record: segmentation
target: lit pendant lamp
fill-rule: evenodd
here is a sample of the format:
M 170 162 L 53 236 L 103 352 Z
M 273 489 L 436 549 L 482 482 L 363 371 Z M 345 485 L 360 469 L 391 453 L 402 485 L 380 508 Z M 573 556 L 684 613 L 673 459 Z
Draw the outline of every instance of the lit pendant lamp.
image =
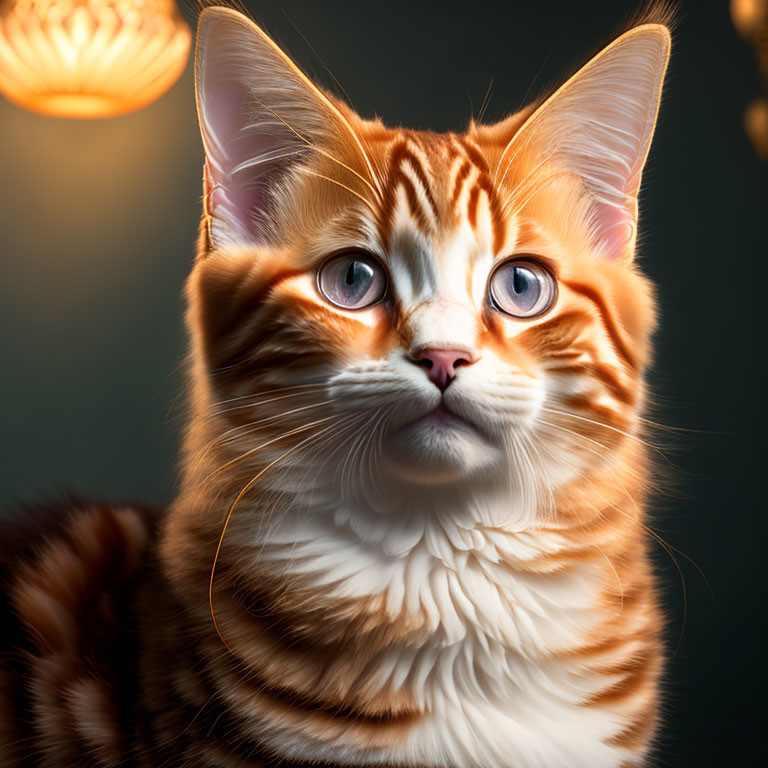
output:
M 11 102 L 36 112 L 61 117 L 90 118 L 112 116 L 138 110 L 160 97 L 175 83 L 185 67 L 189 52 L 191 33 L 172 0 L 0 0 L 0 90 Z

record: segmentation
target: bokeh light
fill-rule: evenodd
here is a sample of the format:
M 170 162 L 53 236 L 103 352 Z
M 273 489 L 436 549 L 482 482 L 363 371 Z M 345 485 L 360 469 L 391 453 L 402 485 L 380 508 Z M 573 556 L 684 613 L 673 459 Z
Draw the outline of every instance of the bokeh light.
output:
M 134 111 L 156 100 L 176 82 L 187 62 L 192 34 L 172 0 L 5 0 L 0 7 L 0 91 L 11 101 L 30 110 L 54 116 L 84 118 L 105 117 Z

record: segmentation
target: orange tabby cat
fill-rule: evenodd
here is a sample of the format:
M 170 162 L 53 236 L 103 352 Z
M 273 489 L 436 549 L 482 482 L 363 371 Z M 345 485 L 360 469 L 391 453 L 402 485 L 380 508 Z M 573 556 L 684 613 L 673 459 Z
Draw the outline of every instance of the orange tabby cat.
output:
M 233 10 L 212 7 L 201 14 L 197 51 L 197 101 L 206 154 L 204 212 L 198 258 L 188 283 L 192 394 L 180 493 L 167 514 L 75 503 L 36 536 L 2 540 L 9 595 L 0 663 L 0 763 L 4 766 L 408 766 L 414 768 L 610 768 L 645 765 L 656 728 L 662 667 L 661 619 L 642 510 L 649 471 L 639 427 L 654 311 L 649 284 L 634 264 L 639 181 L 654 129 L 670 44 L 665 25 L 645 22 L 622 35 L 545 100 L 491 127 L 472 124 L 464 135 L 409 131 L 362 119 L 314 86 L 257 26 Z

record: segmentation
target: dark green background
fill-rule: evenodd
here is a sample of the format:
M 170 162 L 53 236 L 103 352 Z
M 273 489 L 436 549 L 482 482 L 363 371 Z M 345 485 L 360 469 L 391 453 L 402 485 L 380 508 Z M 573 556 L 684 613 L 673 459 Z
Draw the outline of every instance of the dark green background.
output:
M 677 489 L 658 498 L 655 529 L 677 550 L 687 590 L 687 620 L 684 631 L 682 582 L 668 555 L 656 547 L 672 622 L 669 645 L 680 646 L 670 665 L 667 725 L 660 763 L 671 766 L 756 765 L 764 743 L 766 646 L 765 565 L 766 560 L 765 433 L 765 303 L 768 230 L 768 171 L 757 162 L 741 128 L 742 109 L 759 88 L 752 53 L 731 28 L 726 2 L 688 1 L 680 14 L 664 104 L 642 194 L 642 264 L 657 284 L 662 316 L 652 381 L 659 420 L 687 432 L 664 433 Z M 173 495 L 183 396 L 182 284 L 193 256 L 199 210 L 201 151 L 195 119 L 190 67 L 182 79 L 161 101 L 134 115 L 102 121 L 67 121 L 34 116 L 0 100 L 0 505 L 5 508 L 72 489 L 87 496 L 164 503 Z M 322 66 L 287 18 L 301 29 L 363 114 L 414 127 L 461 129 L 494 78 L 489 117 L 494 120 L 517 108 L 548 84 L 603 43 L 636 5 L 622 2 L 347 2 L 247 2 L 247 6 L 310 73 L 329 83 Z M 711 590 L 687 557 L 696 561 L 711 584 Z

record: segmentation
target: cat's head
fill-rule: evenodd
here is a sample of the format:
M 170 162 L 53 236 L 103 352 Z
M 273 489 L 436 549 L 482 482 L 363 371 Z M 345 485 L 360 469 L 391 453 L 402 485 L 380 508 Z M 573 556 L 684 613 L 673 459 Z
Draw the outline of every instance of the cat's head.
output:
M 277 459 L 292 468 L 295 487 L 332 486 L 345 495 L 360 493 L 380 499 L 440 499 L 482 486 L 506 489 L 533 506 L 578 475 L 616 458 L 636 424 L 654 314 L 649 286 L 634 265 L 638 190 L 655 123 L 669 50 L 669 33 L 663 25 L 644 24 L 622 35 L 545 100 L 491 127 L 471 124 L 466 134 L 440 134 L 385 127 L 381 122 L 365 120 L 315 86 L 257 26 L 235 11 L 214 7 L 203 12 L 198 33 L 196 95 L 205 150 L 205 207 L 199 257 L 189 284 L 200 416 L 208 420 L 207 436 L 237 478 L 246 480 Z

